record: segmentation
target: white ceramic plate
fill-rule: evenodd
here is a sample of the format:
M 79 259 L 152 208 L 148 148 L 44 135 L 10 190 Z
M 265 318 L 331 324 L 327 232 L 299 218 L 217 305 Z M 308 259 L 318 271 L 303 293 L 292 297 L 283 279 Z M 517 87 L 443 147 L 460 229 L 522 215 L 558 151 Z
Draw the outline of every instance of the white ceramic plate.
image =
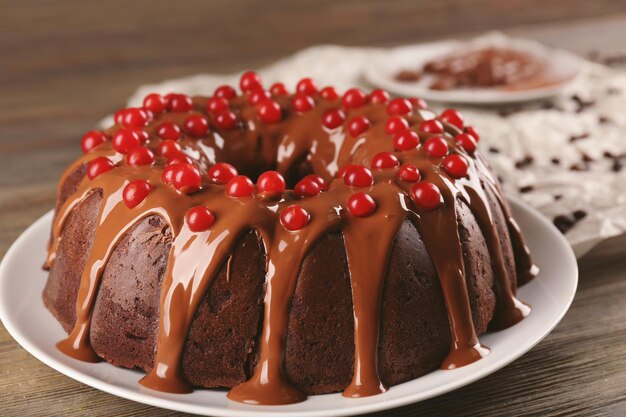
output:
M 361 399 L 347 399 L 338 394 L 312 396 L 303 403 L 285 406 L 252 406 L 228 401 L 225 390 L 197 390 L 191 394 L 179 395 L 161 393 L 143 388 L 137 383 L 143 374 L 137 371 L 117 368 L 106 363 L 90 364 L 71 359 L 56 349 L 55 344 L 65 336 L 61 326 L 43 306 L 41 295 L 47 275 L 40 267 L 45 255 L 44 249 L 49 233 L 52 216 L 50 211 L 28 228 L 10 248 L 0 266 L 0 317 L 10 334 L 31 354 L 54 369 L 76 380 L 106 392 L 135 401 L 178 411 L 217 416 L 334 416 L 360 414 L 396 407 L 426 399 L 459 388 L 494 372 L 521 356 L 541 340 L 556 326 L 568 309 L 575 293 L 578 273 L 575 257 L 567 242 L 551 223 L 534 210 L 514 199 L 512 207 L 541 272 L 537 278 L 519 290 L 519 298 L 533 306 L 530 316 L 510 329 L 481 336 L 481 341 L 492 349 L 486 358 L 466 367 L 449 371 L 438 370 L 415 380 L 393 387 L 385 394 Z
M 379 55 L 365 71 L 365 79 L 375 86 L 399 95 L 420 97 L 426 100 L 451 103 L 490 105 L 529 101 L 547 98 L 559 93 L 576 80 L 586 65 L 582 59 L 575 55 L 562 50 L 550 49 L 536 42 L 509 38 L 501 34 L 496 33 L 486 35 L 467 42 L 455 41 L 445 41 L 395 48 Z M 401 70 L 416 70 L 432 59 L 442 56 L 459 49 L 468 49 L 471 44 L 472 48 L 489 45 L 507 46 L 526 51 L 545 58 L 548 65 L 564 81 L 549 86 L 519 91 L 507 91 L 495 88 L 464 88 L 439 91 L 428 88 L 431 81 L 426 78 L 417 82 L 402 82 L 395 80 L 394 76 Z

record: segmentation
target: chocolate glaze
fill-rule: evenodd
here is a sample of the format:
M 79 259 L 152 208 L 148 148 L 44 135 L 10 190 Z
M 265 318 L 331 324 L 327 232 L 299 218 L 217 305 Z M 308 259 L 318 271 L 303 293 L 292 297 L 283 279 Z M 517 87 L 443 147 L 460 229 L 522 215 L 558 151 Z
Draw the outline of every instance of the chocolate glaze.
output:
M 217 131 L 213 126 L 207 137 L 196 139 L 184 137 L 178 142 L 203 172 L 219 160 L 231 163 L 241 172 L 254 177 L 266 169 L 276 169 L 285 175 L 289 183 L 302 172 L 312 172 L 331 182 L 328 190 L 312 198 L 300 198 L 288 190 L 279 198 L 257 194 L 253 197 L 233 198 L 224 193 L 224 187 L 205 179 L 201 190 L 186 196 L 160 180 L 165 161 L 160 157 L 152 166 L 129 166 L 107 141 L 77 160 L 66 171 L 58 189 L 61 195 L 66 179 L 96 156 L 108 156 L 117 167 L 91 180 L 84 176 L 77 188 L 57 209 L 46 266 L 54 264 L 64 223 L 75 207 L 96 191 L 102 194 L 95 236 L 80 283 L 76 306 L 76 323 L 68 338 L 58 343 L 58 349 L 75 358 L 92 362 L 100 360 L 89 344 L 90 320 L 102 273 L 115 246 L 134 225 L 153 214 L 161 217 L 173 238 L 160 298 L 158 338 L 154 366 L 140 382 L 146 387 L 167 392 L 184 393 L 192 390 L 182 375 L 182 353 L 192 319 L 212 279 L 225 263 L 229 266 L 234 244 L 251 228 L 260 235 L 266 254 L 266 286 L 259 362 L 249 380 L 233 388 L 228 395 L 232 400 L 255 404 L 286 404 L 302 401 L 307 397 L 290 383 L 283 368 L 289 308 L 302 262 L 313 244 L 334 231 L 343 233 L 353 298 L 355 359 L 353 380 L 342 394 L 347 397 L 370 396 L 387 390 L 379 376 L 377 353 L 382 292 L 393 241 L 405 219 L 412 221 L 422 237 L 440 279 L 450 325 L 452 345 L 441 367 L 448 370 L 474 362 L 490 351 L 480 344 L 473 324 L 457 218 L 457 199 L 469 206 L 483 234 L 492 259 L 497 303 L 493 323 L 498 329 L 513 325 L 529 313 L 530 308 L 515 298 L 516 279 L 523 283 L 537 273 L 521 234 L 503 198 L 497 182 L 480 155 L 469 155 L 451 139 L 459 130 L 446 124 L 446 136 L 451 152 L 464 155 L 470 164 L 468 177 L 455 180 L 441 168 L 441 158 L 431 158 L 421 149 L 395 153 L 391 138 L 383 128 L 388 115 L 384 104 L 368 105 L 349 111 L 347 120 L 356 115 L 366 115 L 373 127 L 356 139 L 345 133 L 345 125 L 330 131 L 320 123 L 325 111 L 340 105 L 316 96 L 316 108 L 304 114 L 288 112 L 288 97 L 276 97 L 284 111 L 282 122 L 270 126 L 260 121 L 245 95 L 229 102 L 241 121 L 237 130 Z M 375 171 L 373 186 L 355 189 L 334 178 L 340 168 L 348 163 L 369 165 L 373 156 L 381 151 L 394 152 L 400 161 L 417 165 L 423 178 L 438 186 L 444 198 L 440 207 L 429 211 L 419 209 L 408 196 L 411 184 L 398 180 L 395 169 Z M 487 194 L 491 193 L 505 214 L 518 276 L 508 274 Z M 209 231 L 192 233 L 183 219 L 189 208 L 200 204 L 209 208 L 217 219 Z M 351 216 L 344 206 L 354 191 L 368 192 L 378 204 L 374 215 L 362 218 Z M 278 220 L 282 209 L 295 202 L 310 213 L 310 223 L 296 232 L 286 230 Z M 122 189 L 133 179 L 146 179 L 153 188 L 139 206 L 129 209 L 122 200 Z M 163 113 L 145 128 L 150 137 L 146 145 L 155 149 L 160 140 L 154 130 L 165 119 L 181 124 L 190 113 Z M 431 111 L 415 109 L 407 119 L 414 130 L 421 121 L 435 117 Z M 195 96 L 193 113 L 203 113 L 208 98 Z M 422 142 L 432 135 L 419 131 Z M 113 134 L 121 126 L 114 126 L 105 133 Z

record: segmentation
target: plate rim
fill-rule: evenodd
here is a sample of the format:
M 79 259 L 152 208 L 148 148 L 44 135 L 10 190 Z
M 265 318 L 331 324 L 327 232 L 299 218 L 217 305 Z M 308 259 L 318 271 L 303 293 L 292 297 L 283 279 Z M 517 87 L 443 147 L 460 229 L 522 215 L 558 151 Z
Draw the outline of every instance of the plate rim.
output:
M 538 211 L 519 199 L 509 197 L 508 199 L 515 211 L 520 210 L 528 212 L 534 220 L 539 222 L 543 228 L 547 228 L 559 240 L 562 247 L 566 249 L 564 253 L 573 267 L 572 283 L 573 287 L 559 313 L 552 323 L 542 331 L 540 336 L 534 339 L 513 355 L 506 356 L 489 367 L 479 367 L 469 376 L 460 378 L 453 382 L 397 398 L 385 399 L 379 402 L 363 404 L 332 410 L 287 410 L 281 411 L 279 407 L 274 407 L 270 410 L 262 406 L 253 406 L 249 409 L 230 409 L 219 406 L 189 404 L 144 393 L 138 393 L 82 372 L 58 360 L 29 340 L 13 322 L 11 315 L 2 301 L 2 291 L 0 291 L 0 319 L 8 332 L 20 346 L 44 364 L 72 379 L 107 393 L 140 403 L 176 411 L 215 416 L 247 416 L 251 417 L 264 416 L 288 415 L 309 416 L 326 415 L 343 416 L 387 410 L 429 399 L 470 384 L 501 369 L 525 354 L 547 336 L 561 321 L 569 309 L 575 296 L 578 284 L 579 272 L 577 262 L 571 247 L 563 235 L 542 215 Z M 0 290 L 7 286 L 6 280 L 8 259 L 15 257 L 19 247 L 39 228 L 51 220 L 54 210 L 50 210 L 35 221 L 13 242 L 0 263 Z M 481 365 L 479 362 L 468 366 Z

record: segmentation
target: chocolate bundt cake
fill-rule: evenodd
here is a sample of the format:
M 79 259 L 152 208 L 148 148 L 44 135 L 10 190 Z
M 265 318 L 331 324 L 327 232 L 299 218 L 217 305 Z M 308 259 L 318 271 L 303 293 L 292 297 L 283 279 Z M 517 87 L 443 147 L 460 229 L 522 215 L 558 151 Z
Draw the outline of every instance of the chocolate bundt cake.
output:
M 145 370 L 144 387 L 183 394 L 193 387 L 229 387 L 232 400 L 261 404 L 285 404 L 304 400 L 306 395 L 342 391 L 346 397 L 369 396 L 438 368 L 451 369 L 475 362 L 490 351 L 478 341 L 478 334 L 514 325 L 531 310 L 515 298 L 516 288 L 536 274 L 525 243 L 501 193 L 499 184 L 476 148 L 479 136 L 458 111 L 448 110 L 437 116 L 419 99 L 390 98 L 386 92 L 349 89 L 342 97 L 330 86 L 319 90 L 311 79 L 302 79 L 291 96 L 280 82 L 265 91 L 257 74 L 249 71 L 241 77 L 241 95 L 229 86 L 219 87 L 212 97 L 149 94 L 141 107 L 120 110 L 111 129 L 88 132 L 80 142 L 84 153 L 61 177 L 47 263 L 49 275 L 43 295 L 44 302 L 70 336 L 57 345 L 62 352 L 84 361 L 106 360 L 114 365 Z

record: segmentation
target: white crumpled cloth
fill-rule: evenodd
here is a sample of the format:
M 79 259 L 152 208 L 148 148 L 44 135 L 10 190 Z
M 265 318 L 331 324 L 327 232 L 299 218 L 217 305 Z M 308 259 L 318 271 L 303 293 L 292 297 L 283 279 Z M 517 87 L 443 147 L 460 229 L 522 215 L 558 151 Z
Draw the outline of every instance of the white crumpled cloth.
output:
M 626 155 L 626 74 L 589 63 L 584 68 L 583 75 L 549 106 L 535 103 L 512 109 L 460 107 L 468 123 L 476 127 L 480 135 L 480 147 L 502 180 L 507 195 L 516 195 L 537 209 L 552 220 L 558 215 L 570 215 L 580 209 L 587 215 L 573 226 L 565 235 L 579 256 L 604 239 L 623 233 L 626 229 L 626 170 L 614 171 L 615 160 L 604 154 Z M 355 86 L 371 89 L 362 76 L 363 71 L 375 57 L 389 51 L 383 49 L 334 46 L 330 45 L 308 48 L 258 71 L 266 84 L 282 81 L 291 89 L 301 77 L 313 77 L 319 86 L 334 85 L 339 91 Z M 175 92 L 210 95 L 218 85 L 226 83 L 237 86 L 240 73 L 227 75 L 205 74 L 170 80 L 157 84 L 140 86 L 128 102 L 129 106 L 140 106 L 144 96 L 153 92 L 166 93 Z M 533 161 L 520 169 L 515 164 L 528 157 Z M 586 165 L 586 170 L 574 171 L 569 168 L 576 164 Z M 431 102 L 434 109 L 443 107 Z

